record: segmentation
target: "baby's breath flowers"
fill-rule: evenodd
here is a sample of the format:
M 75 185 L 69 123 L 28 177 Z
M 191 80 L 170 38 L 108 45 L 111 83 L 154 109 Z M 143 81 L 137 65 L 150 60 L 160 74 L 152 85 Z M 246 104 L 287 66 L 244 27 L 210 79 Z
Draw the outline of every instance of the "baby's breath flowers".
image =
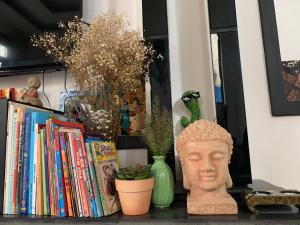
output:
M 68 69 L 74 81 L 76 90 L 82 93 L 88 93 L 83 96 L 79 96 L 82 102 L 90 106 L 93 111 L 101 110 L 105 110 L 112 113 L 113 131 L 115 136 L 119 128 L 120 109 L 126 100 L 129 92 L 135 92 L 138 87 L 145 84 L 149 74 L 149 65 L 153 61 L 155 54 L 153 47 L 144 41 L 140 32 L 129 28 L 128 24 L 124 16 L 119 16 L 112 12 L 109 12 L 96 17 L 89 26 L 81 19 L 75 18 L 71 21 L 66 23 L 61 22 L 57 25 L 65 32 L 61 35 L 50 33 L 45 33 L 32 37 L 33 45 L 44 49 L 46 53 L 65 65 Z

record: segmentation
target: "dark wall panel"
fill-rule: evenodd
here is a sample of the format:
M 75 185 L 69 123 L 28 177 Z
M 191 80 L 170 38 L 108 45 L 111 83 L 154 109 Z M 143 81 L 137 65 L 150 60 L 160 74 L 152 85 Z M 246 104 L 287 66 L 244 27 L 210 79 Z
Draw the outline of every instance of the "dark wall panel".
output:
M 210 28 L 213 29 L 223 28 L 230 27 L 236 27 L 236 19 L 235 4 L 235 0 L 210 0 L 208 1 L 209 5 L 210 23 Z

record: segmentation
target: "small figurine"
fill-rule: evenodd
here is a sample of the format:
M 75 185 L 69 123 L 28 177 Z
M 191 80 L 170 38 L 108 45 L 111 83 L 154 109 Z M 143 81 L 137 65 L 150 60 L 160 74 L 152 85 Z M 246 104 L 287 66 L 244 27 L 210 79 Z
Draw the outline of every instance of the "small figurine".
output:
M 186 91 L 181 98 L 185 105 L 191 112 L 191 120 L 188 120 L 188 118 L 184 117 L 181 118 L 181 124 L 183 128 L 186 128 L 188 125 L 201 118 L 200 105 L 199 107 L 198 99 L 200 96 L 199 92 L 194 92 L 196 91 L 188 90 L 190 91 Z
M 187 210 L 189 214 L 201 214 L 205 215 L 216 214 L 237 214 L 238 211 L 237 204 L 233 198 L 227 193 L 226 188 L 232 187 L 232 181 L 229 172 L 228 165 L 230 162 L 233 146 L 233 142 L 230 134 L 223 128 L 216 123 L 201 119 L 191 124 L 181 132 L 176 142 L 176 147 L 179 154 L 183 175 L 183 184 L 186 189 L 191 191 L 190 192 L 187 197 Z
M 37 89 L 39 88 L 41 84 L 40 80 L 36 77 L 30 77 L 28 80 L 28 88 L 22 97 L 23 101 L 23 102 L 42 107 L 43 105 L 41 101 L 38 97 L 38 93 Z
M 130 118 L 130 114 L 128 104 L 128 102 L 126 102 L 124 106 L 121 108 L 120 117 L 121 117 L 120 120 L 121 131 L 121 135 L 129 135 L 130 125 L 131 125 Z

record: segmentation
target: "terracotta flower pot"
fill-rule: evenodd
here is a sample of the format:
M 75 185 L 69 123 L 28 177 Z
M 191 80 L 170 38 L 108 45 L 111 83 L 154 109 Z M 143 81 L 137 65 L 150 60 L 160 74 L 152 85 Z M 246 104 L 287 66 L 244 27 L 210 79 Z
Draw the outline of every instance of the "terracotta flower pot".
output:
M 152 191 L 154 183 L 154 179 L 153 177 L 148 179 L 142 180 L 123 180 L 115 179 L 116 187 L 117 191 L 118 191 L 122 209 L 123 213 L 127 215 L 139 215 L 146 214 L 149 210 Z

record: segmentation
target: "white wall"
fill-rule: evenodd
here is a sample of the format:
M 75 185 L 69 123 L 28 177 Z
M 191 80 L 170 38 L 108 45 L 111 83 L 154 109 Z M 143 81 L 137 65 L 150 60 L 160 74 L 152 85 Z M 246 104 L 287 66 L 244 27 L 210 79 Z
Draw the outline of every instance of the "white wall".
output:
M 263 179 L 281 187 L 288 188 L 292 188 L 300 190 L 300 181 L 299 177 L 300 165 L 300 134 L 299 130 L 300 116 L 286 117 L 271 117 L 270 101 L 267 83 L 267 78 L 264 54 L 258 2 L 257 0 L 248 1 L 242 0 L 236 0 L 236 6 L 239 42 L 243 81 L 248 133 L 251 163 L 252 177 L 255 179 Z
M 194 90 L 199 90 L 201 96 L 200 100 L 202 116 L 207 119 L 212 120 L 215 118 L 215 107 L 213 87 L 213 79 L 211 53 L 210 42 L 210 35 L 208 19 L 208 6 L 206 0 L 190 0 L 186 1 L 178 0 L 167 0 L 168 16 L 170 63 L 171 83 L 173 114 L 175 137 L 181 132 L 180 117 L 185 116 L 190 117 L 190 113 L 183 104 L 180 98 L 184 92 L 191 89 Z M 178 157 L 176 151 L 176 172 L 177 178 L 181 178 Z
M 142 0 L 85 0 L 83 6 L 83 16 L 87 21 L 91 21 L 96 15 L 102 12 L 105 12 L 109 10 L 112 10 L 118 14 L 122 14 L 126 16 L 132 28 L 137 28 L 141 30 L 141 32 L 143 27 L 142 14 Z
M 300 60 L 300 39 L 299 41 L 300 32 L 297 27 L 300 20 L 300 16 L 299 12 L 300 6 L 300 0 L 274 0 L 275 9 L 277 24 L 279 41 L 280 43 L 280 47 L 281 57 L 282 61 L 296 60 Z

